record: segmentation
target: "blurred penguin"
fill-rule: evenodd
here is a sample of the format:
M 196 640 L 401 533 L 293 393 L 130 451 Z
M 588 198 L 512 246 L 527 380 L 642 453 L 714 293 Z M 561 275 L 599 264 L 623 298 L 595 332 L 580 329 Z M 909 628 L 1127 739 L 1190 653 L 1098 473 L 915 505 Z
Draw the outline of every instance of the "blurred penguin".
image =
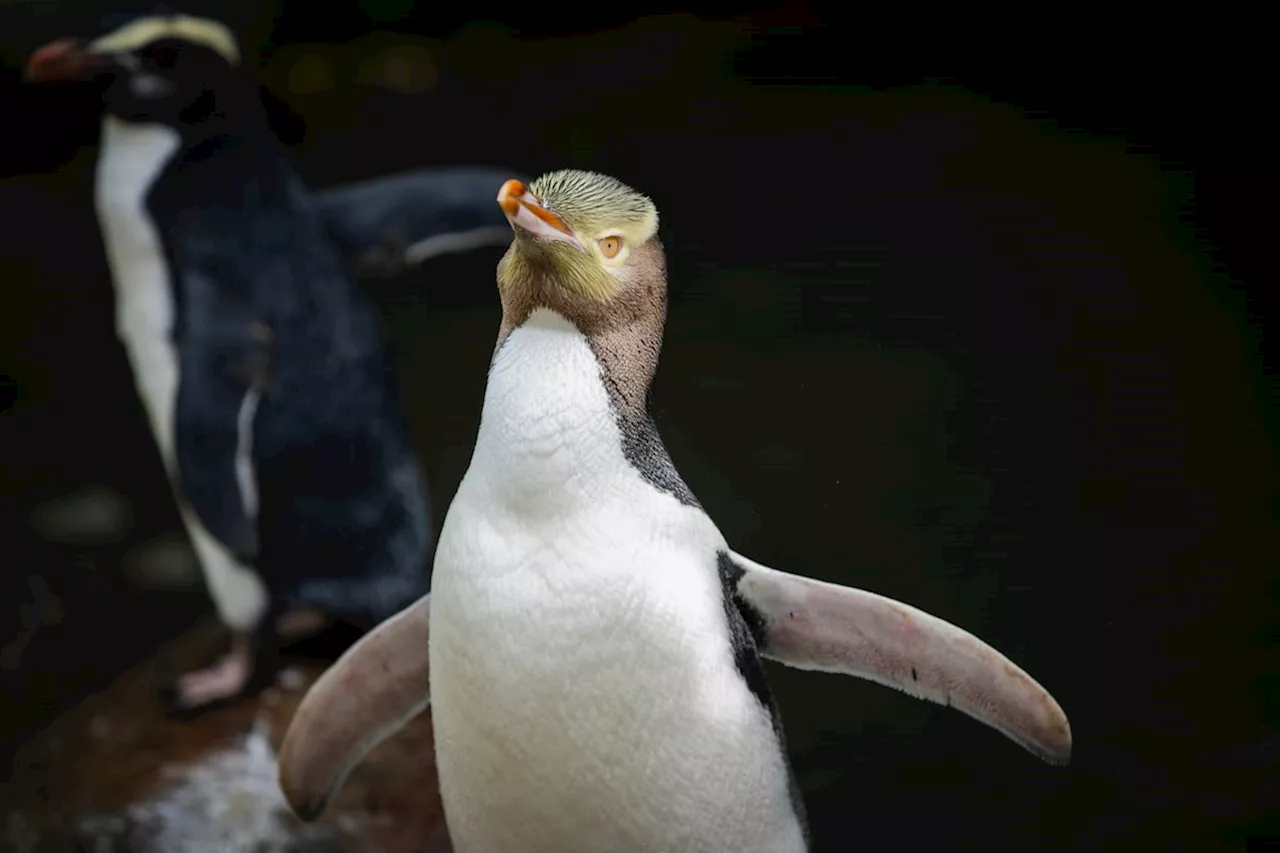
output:
M 217 613 L 231 633 L 229 650 L 205 668 L 184 674 L 163 690 L 173 712 L 190 715 L 256 692 L 275 677 L 281 637 L 315 630 L 333 618 L 362 627 L 373 626 L 427 592 L 433 543 L 427 496 L 376 312 L 352 280 L 353 259 L 381 240 L 378 226 L 352 220 L 347 196 L 319 205 L 301 183 L 267 120 L 257 84 L 246 70 L 235 34 L 220 21 L 168 12 L 112 20 L 93 39 L 59 39 L 35 51 L 26 67 L 29 81 L 88 80 L 101 88 L 103 115 L 94 199 L 116 294 L 116 324 Z M 422 203 L 391 194 L 381 221 L 405 221 Z

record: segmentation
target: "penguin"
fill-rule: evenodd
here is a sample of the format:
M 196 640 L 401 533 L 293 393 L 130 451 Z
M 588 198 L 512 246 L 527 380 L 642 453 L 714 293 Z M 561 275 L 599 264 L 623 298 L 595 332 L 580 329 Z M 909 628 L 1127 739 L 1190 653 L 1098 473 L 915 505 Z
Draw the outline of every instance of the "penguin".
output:
M 396 379 L 375 308 L 352 280 L 349 263 L 333 248 L 328 227 L 268 125 L 257 88 L 243 68 L 235 35 L 219 21 L 170 13 L 135 17 L 89 42 L 62 38 L 35 51 L 26 70 L 31 81 L 90 79 L 101 85 L 103 112 L 94 199 L 116 297 L 116 327 L 219 619 L 230 631 L 230 649 L 207 667 L 183 674 L 160 691 L 171 713 L 188 717 L 253 694 L 274 679 L 282 637 L 309 633 L 335 620 L 366 630 L 427 593 L 433 536 L 427 491 L 410 439 Z
M 503 311 L 471 463 L 448 509 L 435 554 L 432 592 L 354 644 L 311 688 L 291 721 L 279 753 L 281 788 L 294 811 L 306 820 L 317 817 L 361 757 L 431 703 L 441 799 L 458 853 L 677 851 L 684 853 L 800 853 L 811 845 L 805 810 L 789 763 L 781 717 L 761 664 L 765 657 L 796 668 L 856 675 L 959 709 L 1052 764 L 1069 763 L 1072 742 L 1068 718 L 1051 695 L 1012 661 L 961 628 L 889 598 L 769 568 L 734 551 L 678 473 L 647 410 L 647 397 L 659 358 L 667 305 L 667 279 L 655 204 L 610 176 L 570 169 L 503 185 L 497 198 L 516 235 L 496 272 Z
M 452 165 L 411 169 L 335 186 L 312 188 L 312 197 L 330 242 L 357 278 L 386 278 L 401 275 L 437 257 L 491 247 L 505 248 L 511 241 L 510 227 L 492 201 L 492 188 L 513 174 L 528 179 L 512 168 L 486 165 Z M 50 63 L 70 41 L 62 38 L 36 51 L 27 68 L 28 80 L 68 82 L 97 72 L 90 66 L 76 67 L 69 55 Z M 264 85 L 259 88 L 269 122 L 278 135 L 295 141 L 303 136 L 304 120 Z M 137 15 L 117 14 L 107 19 L 117 25 L 135 20 Z M 153 4 L 152 12 L 170 14 L 166 5 Z

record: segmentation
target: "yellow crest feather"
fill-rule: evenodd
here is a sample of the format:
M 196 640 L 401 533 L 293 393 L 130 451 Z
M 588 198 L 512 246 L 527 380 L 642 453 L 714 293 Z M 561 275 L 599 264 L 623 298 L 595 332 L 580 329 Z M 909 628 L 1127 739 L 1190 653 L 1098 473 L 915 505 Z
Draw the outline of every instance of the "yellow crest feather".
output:
M 162 38 L 175 38 L 210 48 L 224 57 L 230 65 L 239 64 L 240 52 L 234 36 L 228 27 L 214 20 L 183 15 L 149 17 L 136 20 L 91 43 L 89 49 L 100 52 L 133 51 Z
M 517 238 L 499 274 L 499 287 L 509 286 L 514 282 L 536 278 L 540 271 L 550 271 L 561 286 L 594 300 L 607 301 L 619 291 L 619 280 L 610 266 L 617 262 L 603 258 L 596 243 L 606 235 L 619 236 L 632 246 L 642 245 L 657 233 L 659 212 L 651 199 L 610 176 L 582 170 L 561 170 L 545 174 L 531 183 L 527 189 L 550 211 L 557 215 L 587 247 L 585 251 L 566 243 Z

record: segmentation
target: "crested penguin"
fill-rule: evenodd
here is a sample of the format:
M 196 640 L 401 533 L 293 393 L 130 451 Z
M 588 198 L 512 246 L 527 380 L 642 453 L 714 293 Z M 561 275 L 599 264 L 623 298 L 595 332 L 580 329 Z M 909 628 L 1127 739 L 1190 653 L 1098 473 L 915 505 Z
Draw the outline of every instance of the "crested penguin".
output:
M 559 170 L 530 184 L 508 180 L 497 197 L 516 234 L 496 273 L 503 311 L 472 461 L 447 512 L 435 556 L 432 592 L 359 640 L 307 693 L 279 751 L 281 787 L 297 814 L 316 818 L 359 759 L 431 702 L 440 790 L 452 839 L 459 853 L 651 851 L 718 853 L 797 853 L 810 847 L 805 811 L 789 764 L 781 719 L 762 667 L 762 657 L 803 669 L 857 675 L 962 710 L 1052 764 L 1068 763 L 1072 744 L 1068 719 L 1048 692 L 1006 657 L 964 630 L 898 601 L 766 567 L 734 551 L 676 470 L 647 411 L 648 391 L 659 359 L 667 302 L 665 259 L 653 201 L 609 176 Z
M 256 86 L 242 68 L 236 36 L 219 21 L 176 14 L 134 17 L 90 42 L 61 38 L 36 51 L 27 65 L 28 80 L 94 80 L 101 88 L 104 111 L 95 184 L 95 204 L 116 297 L 116 326 L 218 616 L 231 633 L 230 650 L 208 667 L 185 674 L 162 689 L 172 711 L 188 716 L 259 690 L 274 677 L 281 633 L 313 630 L 329 618 L 370 628 L 427 592 L 432 538 L 428 500 L 377 315 L 330 241 L 329 230 L 268 126 Z

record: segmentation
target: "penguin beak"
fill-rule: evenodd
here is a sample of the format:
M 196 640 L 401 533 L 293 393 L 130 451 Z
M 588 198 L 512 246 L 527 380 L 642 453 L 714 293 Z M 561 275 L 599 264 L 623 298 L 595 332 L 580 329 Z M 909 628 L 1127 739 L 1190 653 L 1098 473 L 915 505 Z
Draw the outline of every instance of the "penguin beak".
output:
M 30 82 L 56 82 L 88 80 L 98 73 L 111 67 L 112 63 L 110 56 L 86 49 L 82 40 L 74 38 L 63 38 L 51 42 L 37 49 L 28 60 L 24 72 L 25 79 Z
M 532 236 L 542 240 L 566 242 L 584 252 L 586 248 L 573 231 L 559 216 L 551 211 L 519 180 L 512 179 L 505 182 L 498 193 L 497 201 L 514 230 L 522 230 Z

